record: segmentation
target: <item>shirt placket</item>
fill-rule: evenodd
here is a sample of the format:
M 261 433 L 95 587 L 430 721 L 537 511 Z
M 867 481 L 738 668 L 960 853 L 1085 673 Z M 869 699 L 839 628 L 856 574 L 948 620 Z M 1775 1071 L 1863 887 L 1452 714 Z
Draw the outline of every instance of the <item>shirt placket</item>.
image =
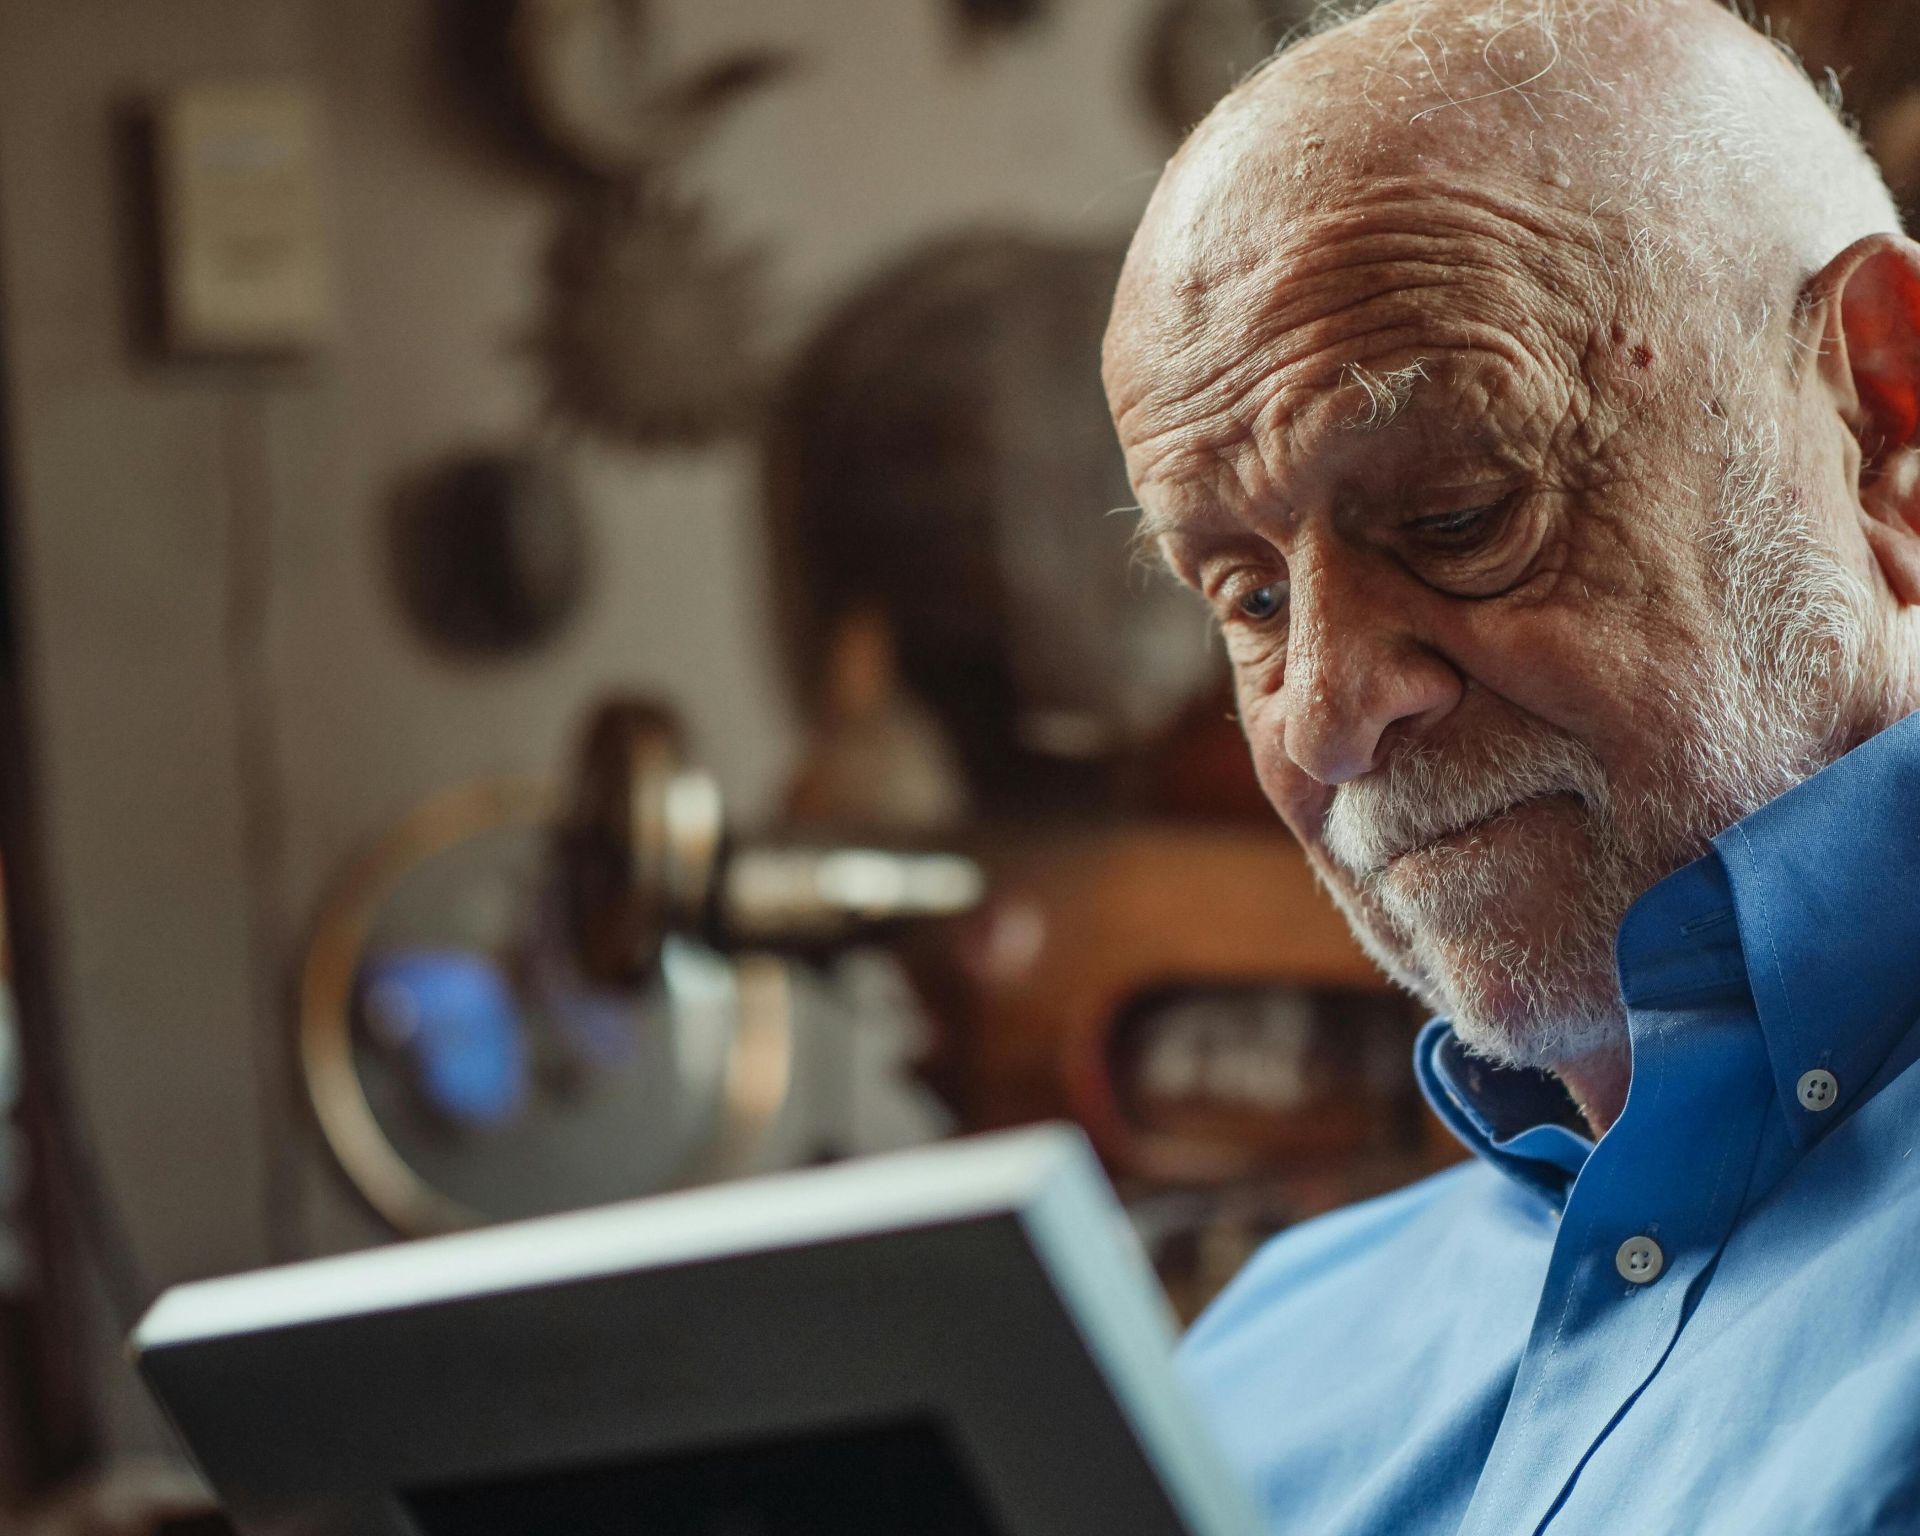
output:
M 1652 1006 L 1633 1010 L 1635 1069 L 1631 1097 L 1619 1125 L 1594 1148 L 1568 1196 L 1542 1294 L 1505 1415 L 1460 1532 L 1465 1536 L 1506 1536 L 1545 1529 L 1589 1456 L 1664 1360 L 1688 1314 L 1687 1298 L 1709 1272 L 1744 1202 L 1771 1090 L 1763 1041 L 1750 1008 L 1712 1006 Z

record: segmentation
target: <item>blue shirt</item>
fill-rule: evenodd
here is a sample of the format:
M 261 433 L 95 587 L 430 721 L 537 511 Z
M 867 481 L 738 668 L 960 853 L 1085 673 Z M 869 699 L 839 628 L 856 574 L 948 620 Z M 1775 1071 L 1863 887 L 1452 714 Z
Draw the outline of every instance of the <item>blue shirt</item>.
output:
M 1668 1536 L 1825 1536 L 1920 1531 L 1920 948 L 1920 714 L 1875 738 L 1715 839 L 1714 852 L 1652 888 L 1626 914 L 1616 948 L 1634 1055 L 1630 1094 L 1618 1123 L 1595 1145 L 1552 1077 L 1492 1067 L 1465 1054 L 1443 1020 L 1421 1034 L 1415 1062 L 1429 1100 L 1476 1160 L 1409 1188 L 1291 1229 L 1266 1246 L 1187 1336 L 1181 1362 L 1231 1460 L 1248 1476 L 1275 1532 L 1297 1533 Z

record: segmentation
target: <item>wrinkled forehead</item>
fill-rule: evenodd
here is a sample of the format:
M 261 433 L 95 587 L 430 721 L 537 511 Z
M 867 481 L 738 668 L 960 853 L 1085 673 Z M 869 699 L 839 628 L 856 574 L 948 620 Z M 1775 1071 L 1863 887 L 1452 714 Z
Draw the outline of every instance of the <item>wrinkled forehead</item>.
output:
M 1388 265 L 1408 288 L 1450 282 L 1464 303 L 1502 288 L 1529 299 L 1542 324 L 1578 303 L 1595 314 L 1636 302 L 1686 321 L 1702 306 L 1683 292 L 1711 273 L 1794 283 L 1836 249 L 1818 213 L 1835 184 L 1875 178 L 1801 75 L 1735 15 L 1703 0 L 1399 0 L 1288 51 L 1214 110 L 1170 164 L 1133 244 L 1116 302 L 1105 367 L 1117 409 L 1169 392 L 1190 393 L 1195 375 L 1226 368 L 1234 335 L 1312 320 L 1313 294 L 1324 308 L 1376 303 Z M 1763 305 L 1767 296 L 1753 283 L 1722 285 L 1721 304 Z M 1848 208 L 1842 223 L 1873 225 L 1885 212 Z M 1355 291 L 1342 292 L 1325 268 L 1342 262 Z
M 1117 418 L 1152 417 L 1153 431 L 1177 429 L 1179 412 L 1259 388 L 1256 372 L 1334 378 L 1400 347 L 1438 349 L 1484 346 L 1504 329 L 1509 347 L 1566 345 L 1618 302 L 1620 256 L 1630 242 L 1625 199 L 1599 193 L 1562 145 L 1603 130 L 1603 117 L 1587 105 L 1495 98 L 1435 108 L 1430 76 L 1447 67 L 1434 52 L 1427 90 L 1391 88 L 1408 46 L 1402 41 L 1380 52 L 1309 42 L 1282 72 L 1256 82 L 1216 111 L 1169 167 L 1134 241 L 1117 295 L 1104 366 Z M 1487 76 L 1460 68 L 1448 72 L 1463 89 Z
M 1121 289 L 1107 350 L 1107 383 L 1135 486 L 1178 477 L 1257 433 L 1300 451 L 1411 404 L 1440 431 L 1458 429 L 1493 396 L 1525 389 L 1544 402 L 1581 376 L 1595 334 L 1609 332 L 1624 314 L 1603 221 L 1553 196 L 1543 196 L 1508 175 L 1448 170 L 1345 180 L 1324 199 L 1289 197 L 1284 214 L 1258 230 L 1249 211 L 1246 230 L 1196 250 L 1189 230 L 1175 227 L 1164 246 L 1147 230 Z M 1221 195 L 1244 204 L 1242 188 Z M 1214 226 L 1231 220 L 1215 207 Z

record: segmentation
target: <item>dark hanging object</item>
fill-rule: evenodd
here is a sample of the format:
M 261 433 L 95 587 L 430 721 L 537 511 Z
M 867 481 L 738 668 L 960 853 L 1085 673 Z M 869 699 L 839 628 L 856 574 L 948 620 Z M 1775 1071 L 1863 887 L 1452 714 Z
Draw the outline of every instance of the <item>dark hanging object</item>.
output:
M 951 0 L 956 16 L 965 36 L 971 40 L 993 35 L 1009 33 L 1041 18 L 1047 8 L 1047 0 Z
M 561 467 L 536 454 L 476 453 L 455 457 L 431 468 L 402 490 L 393 512 L 393 548 L 399 591 L 408 616 L 428 639 L 451 652 L 497 657 L 526 652 L 556 634 L 579 609 L 587 560 L 582 517 Z
M 558 406 L 573 418 L 611 436 L 642 445 L 688 445 L 706 442 L 749 426 L 760 403 L 766 369 L 761 342 L 761 256 L 719 247 L 700 205 L 663 190 L 657 185 L 625 186 L 570 212 L 551 252 L 549 309 L 539 338 Z
M 765 440 L 766 491 L 797 684 L 804 692 L 829 671 L 824 645 L 847 613 L 870 612 L 886 625 L 905 692 L 930 710 L 959 757 L 971 791 L 989 814 L 1097 806 L 1117 766 L 1217 670 L 1187 596 L 1141 570 L 1134 554 L 1130 488 L 1097 375 L 1099 348 L 1122 251 L 985 233 L 940 242 L 882 273 L 854 293 L 803 348 L 769 412 Z
M 537 128 L 553 146 L 591 174 L 615 180 L 668 164 L 696 146 L 737 103 L 787 73 L 795 63 L 791 54 L 775 50 L 751 50 L 715 57 L 684 75 L 669 78 L 658 68 L 656 28 L 644 0 L 518 0 L 510 41 L 522 98 Z
M 471 147 L 489 150 L 515 168 L 575 180 L 585 173 L 572 154 L 553 142 L 524 87 L 521 63 L 513 41 L 520 7 L 519 0 L 433 0 L 429 82 L 444 110 L 452 109 L 448 125 Z
M 715 57 L 679 76 L 668 76 L 661 67 L 657 20 L 650 0 L 437 0 L 436 58 L 468 115 L 521 161 L 580 181 L 619 180 L 668 163 L 701 141 L 736 103 L 788 72 L 795 62 L 789 53 L 761 48 Z

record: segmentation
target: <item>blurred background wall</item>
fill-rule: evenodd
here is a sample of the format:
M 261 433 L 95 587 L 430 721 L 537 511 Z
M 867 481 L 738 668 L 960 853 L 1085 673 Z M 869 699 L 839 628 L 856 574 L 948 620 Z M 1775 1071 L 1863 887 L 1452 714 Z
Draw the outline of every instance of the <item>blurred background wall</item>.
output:
M 568 455 L 588 516 L 593 574 L 582 619 L 540 655 L 490 666 L 445 659 L 420 646 L 397 614 L 382 548 L 392 484 L 435 453 L 524 436 L 542 389 L 525 353 L 558 199 L 466 122 L 435 55 L 435 7 L 420 0 L 15 0 L 0 11 L 0 279 L 18 498 L 17 557 L 66 1011 L 81 1110 L 142 1265 L 160 1282 L 366 1241 L 373 1231 L 287 1131 L 298 1111 L 277 1006 L 322 887 L 351 849 L 446 781 L 551 768 L 590 697 L 614 683 L 668 691 L 739 812 L 763 815 L 792 759 L 796 728 L 769 621 L 779 580 L 758 534 L 754 449 L 744 442 L 648 453 L 580 440 Z M 1164 148 L 1135 102 L 1142 3 L 1076 0 L 1018 41 L 956 60 L 952 25 L 937 7 L 889 0 L 684 0 L 662 9 L 666 45 L 691 60 L 739 44 L 792 46 L 804 62 L 789 82 L 745 103 L 692 167 L 730 236 L 772 247 L 776 339 L 790 344 L 868 270 L 937 231 L 976 222 L 1119 239 L 1138 213 Z M 125 142 L 131 112 L 158 92 L 211 79 L 267 75 L 316 81 L 326 108 L 329 240 L 338 296 L 336 333 L 312 360 L 285 366 L 163 360 L 136 347 L 140 211 Z

